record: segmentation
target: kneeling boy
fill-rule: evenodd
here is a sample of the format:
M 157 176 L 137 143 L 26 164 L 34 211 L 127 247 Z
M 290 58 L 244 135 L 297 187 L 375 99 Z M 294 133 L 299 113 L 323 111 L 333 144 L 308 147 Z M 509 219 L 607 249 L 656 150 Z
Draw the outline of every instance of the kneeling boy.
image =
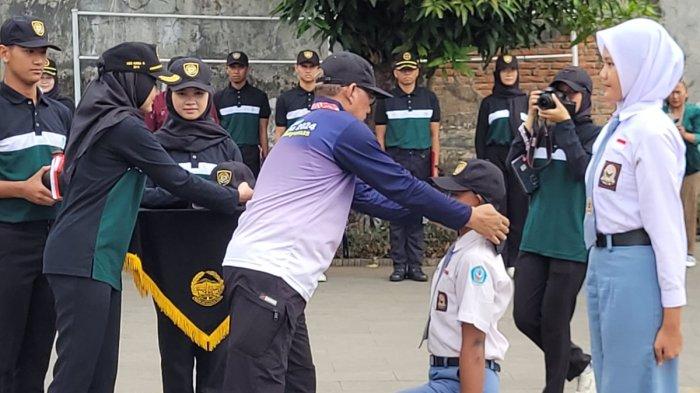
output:
M 430 356 L 429 383 L 420 387 L 404 391 L 404 393 L 446 393 L 451 392 L 490 393 L 499 391 L 499 360 L 503 360 L 509 342 L 496 326 L 505 312 L 512 297 L 513 287 L 501 257 L 492 243 L 474 231 L 466 230 L 458 233 L 459 237 L 451 246 L 437 268 L 431 284 L 430 315 L 424 336 L 428 341 Z M 459 164 L 451 176 L 433 178 L 436 185 L 451 194 L 458 201 L 473 206 L 489 203 L 498 209 L 504 207 L 505 191 L 503 175 L 496 166 L 485 160 L 474 159 Z

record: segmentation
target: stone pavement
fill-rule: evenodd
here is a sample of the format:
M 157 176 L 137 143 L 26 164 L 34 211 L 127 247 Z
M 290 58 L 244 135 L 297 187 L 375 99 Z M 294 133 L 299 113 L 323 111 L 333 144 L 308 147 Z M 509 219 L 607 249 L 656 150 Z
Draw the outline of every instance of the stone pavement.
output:
M 318 393 L 352 392 L 357 393 L 386 393 L 425 382 L 427 370 L 425 348 L 417 348 L 426 317 L 428 284 L 412 282 L 388 283 L 389 268 L 335 267 L 328 272 L 329 281 L 322 284 L 309 304 L 307 315 L 318 380 Z M 161 392 L 160 374 L 154 309 L 151 301 L 139 297 L 129 279 L 125 276 L 122 322 L 121 353 L 116 393 L 150 393 Z M 516 330 L 509 311 L 500 326 L 511 342 L 501 376 L 503 393 L 540 393 L 543 382 L 543 358 L 538 349 Z M 688 271 L 689 306 L 685 308 L 683 319 L 685 344 L 681 365 L 681 376 L 682 393 L 700 393 L 700 267 Z M 580 296 L 577 310 L 573 320 L 573 338 L 583 348 L 589 347 L 584 296 Z M 573 392 L 576 388 L 571 383 L 566 392 Z

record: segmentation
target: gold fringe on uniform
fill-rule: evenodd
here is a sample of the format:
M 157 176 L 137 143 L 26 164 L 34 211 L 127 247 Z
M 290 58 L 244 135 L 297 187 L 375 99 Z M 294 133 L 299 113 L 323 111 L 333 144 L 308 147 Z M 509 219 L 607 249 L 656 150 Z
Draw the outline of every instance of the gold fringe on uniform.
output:
M 187 336 L 196 344 L 207 351 L 213 351 L 216 347 L 224 338 L 228 336 L 230 327 L 230 316 L 227 316 L 222 322 L 211 334 L 207 334 L 200 329 L 171 302 L 162 292 L 155 283 L 142 268 L 142 263 L 139 257 L 135 254 L 127 253 L 124 265 L 124 269 L 132 274 L 134 283 L 140 294 L 144 297 L 150 294 L 161 311 Z

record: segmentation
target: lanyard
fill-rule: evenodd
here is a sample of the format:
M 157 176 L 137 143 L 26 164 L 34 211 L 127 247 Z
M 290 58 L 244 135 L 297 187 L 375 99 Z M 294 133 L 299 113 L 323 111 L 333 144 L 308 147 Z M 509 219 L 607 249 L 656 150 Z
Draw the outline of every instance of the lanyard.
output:
M 454 250 L 456 245 L 456 242 L 451 245 L 446 254 L 445 259 L 437 276 L 435 280 L 434 290 L 437 290 L 440 280 L 443 275 L 445 270 L 448 266 L 454 254 Z M 422 338 L 419 344 L 419 349 L 423 343 L 428 337 L 429 328 L 430 322 L 430 313 L 432 309 L 433 300 L 435 296 L 435 292 L 432 290 L 429 305 L 430 308 L 428 318 L 424 330 Z

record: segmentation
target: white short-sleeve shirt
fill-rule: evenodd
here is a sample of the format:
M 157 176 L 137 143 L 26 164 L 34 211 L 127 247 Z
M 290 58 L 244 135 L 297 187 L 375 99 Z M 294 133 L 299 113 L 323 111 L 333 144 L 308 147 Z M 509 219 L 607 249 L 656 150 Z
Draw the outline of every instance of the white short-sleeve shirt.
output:
M 498 329 L 498 322 L 505 312 L 513 294 L 512 282 L 506 271 L 501 256 L 496 254 L 493 244 L 473 230 L 457 239 L 452 256 L 447 268 L 443 269 L 446 257 L 439 263 L 432 281 L 430 303 L 430 323 L 428 335 L 428 350 L 432 355 L 444 357 L 459 357 L 461 346 L 461 323 L 472 324 L 486 334 L 485 351 L 485 358 L 491 360 L 503 360 L 509 345 L 507 339 Z M 438 281 L 438 276 L 442 271 L 442 276 Z

